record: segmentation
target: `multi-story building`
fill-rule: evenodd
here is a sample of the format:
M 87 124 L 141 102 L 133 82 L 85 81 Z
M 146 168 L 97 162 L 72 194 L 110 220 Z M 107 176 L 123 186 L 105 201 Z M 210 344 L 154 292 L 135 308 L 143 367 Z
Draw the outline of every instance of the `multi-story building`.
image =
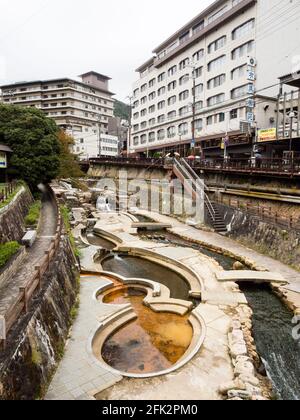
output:
M 108 121 L 113 115 L 114 102 L 113 95 L 109 90 L 109 77 L 103 75 L 92 71 L 80 76 L 81 81 L 66 78 L 42 81 L 23 82 L 2 86 L 1 101 L 8 104 L 15 104 L 30 107 L 35 107 L 40 109 L 49 117 L 54 119 L 59 127 L 63 128 L 68 133 L 74 137 L 75 141 L 74 152 L 84 158 L 93 157 L 94 150 L 99 151 L 99 142 L 100 134 L 108 134 Z
M 299 4 L 285 0 L 279 2 L 275 0 L 217 0 L 210 6 L 156 48 L 153 52 L 154 56 L 138 68 L 139 80 L 134 84 L 133 95 L 132 126 L 130 144 L 130 153 L 152 155 L 156 152 L 167 153 L 174 150 L 185 156 L 193 149 L 207 157 L 224 157 L 224 149 L 228 156 L 241 158 L 249 156 L 254 150 L 256 128 L 268 128 L 276 126 L 278 79 L 280 75 L 289 73 L 291 61 L 284 58 L 288 53 L 297 47 L 297 20 L 289 18 L 300 11 Z M 265 89 L 272 84 L 273 88 Z
M 128 132 L 129 128 L 129 121 L 124 119 L 122 119 L 119 117 L 113 117 L 109 119 L 108 124 L 108 134 L 115 136 L 119 139 L 119 149 L 120 153 L 125 154 L 127 153 Z

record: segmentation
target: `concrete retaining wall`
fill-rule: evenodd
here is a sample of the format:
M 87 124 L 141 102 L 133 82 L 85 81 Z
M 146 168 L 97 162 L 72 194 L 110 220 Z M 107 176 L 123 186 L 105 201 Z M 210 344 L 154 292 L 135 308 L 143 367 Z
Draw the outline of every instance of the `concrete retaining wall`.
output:
M 300 269 L 300 233 L 292 230 L 286 230 L 277 226 L 261 221 L 257 217 L 249 215 L 242 211 L 234 209 L 222 204 L 217 204 L 220 211 L 225 217 L 225 222 L 229 229 L 229 235 L 245 245 L 257 250 L 258 251 L 281 261 L 296 268 Z
M 51 264 L 49 270 L 44 276 L 42 289 L 36 297 L 28 313 L 23 315 L 11 331 L 8 337 L 5 350 L 0 351 L 0 400 L 28 400 L 40 398 L 44 395 L 50 380 L 55 371 L 58 362 L 63 355 L 65 344 L 72 321 L 72 309 L 76 300 L 78 288 L 78 273 L 75 267 L 75 261 L 65 237 L 61 243 L 55 259 Z
M 0 243 L 4 243 L 10 241 L 20 241 L 24 234 L 24 219 L 28 212 L 30 206 L 34 201 L 32 196 L 29 190 L 22 188 L 8 206 L 1 209 L 0 212 Z

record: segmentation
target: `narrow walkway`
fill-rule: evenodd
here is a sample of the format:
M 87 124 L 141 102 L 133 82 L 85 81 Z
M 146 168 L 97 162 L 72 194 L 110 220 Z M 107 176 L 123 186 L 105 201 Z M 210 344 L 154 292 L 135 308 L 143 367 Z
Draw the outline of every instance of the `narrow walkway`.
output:
M 57 226 L 57 216 L 55 204 L 52 201 L 49 193 L 44 193 L 42 200 L 41 219 L 40 219 L 38 235 L 37 239 L 33 247 L 29 249 L 27 255 L 22 263 L 22 265 L 16 275 L 7 279 L 5 283 L 0 288 L 0 315 L 3 315 L 14 301 L 19 293 L 19 288 L 23 286 L 34 272 L 36 264 L 37 266 L 40 259 L 44 256 L 50 245 L 51 241 L 55 234 Z
M 300 272 L 293 269 L 277 260 L 259 253 L 256 251 L 246 247 L 231 239 L 213 232 L 208 232 L 196 229 L 176 220 L 177 219 L 151 212 L 139 210 L 138 213 L 149 217 L 159 223 L 172 223 L 173 227 L 170 231 L 175 234 L 179 234 L 187 238 L 212 247 L 221 249 L 234 255 L 250 261 L 256 264 L 257 268 L 263 269 L 281 274 L 290 284 L 284 288 L 300 292 Z

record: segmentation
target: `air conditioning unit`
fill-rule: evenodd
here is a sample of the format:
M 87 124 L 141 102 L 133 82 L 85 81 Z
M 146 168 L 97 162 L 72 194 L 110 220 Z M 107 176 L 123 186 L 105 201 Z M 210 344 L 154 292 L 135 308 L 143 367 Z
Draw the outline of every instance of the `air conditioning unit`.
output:
M 255 67 L 257 65 L 257 61 L 254 57 L 250 57 L 249 55 L 248 60 L 247 62 L 248 66 Z

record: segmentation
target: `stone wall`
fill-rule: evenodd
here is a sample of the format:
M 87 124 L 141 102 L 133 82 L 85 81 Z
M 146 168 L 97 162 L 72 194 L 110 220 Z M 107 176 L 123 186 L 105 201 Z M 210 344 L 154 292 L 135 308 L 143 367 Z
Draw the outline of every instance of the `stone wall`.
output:
M 12 257 L 2 269 L 0 269 L 0 287 L 2 283 L 4 283 L 7 278 L 11 278 L 15 275 L 19 268 L 23 260 L 25 259 L 26 255 L 26 249 L 27 248 L 23 247 L 17 252 L 17 254 Z
M 10 241 L 20 241 L 24 234 L 24 219 L 28 212 L 30 206 L 33 202 L 33 198 L 29 190 L 22 187 L 10 204 L 6 207 L 0 210 L 0 243 L 4 243 Z
M 88 173 L 89 177 L 102 179 L 105 178 L 118 180 L 120 171 L 126 172 L 128 180 L 139 179 L 148 181 L 153 180 L 161 180 L 166 178 L 169 179 L 171 175 L 170 171 L 162 169 L 151 168 L 135 167 L 124 167 L 113 165 L 104 165 L 91 166 Z
M 217 204 L 220 211 L 225 217 L 225 222 L 229 229 L 229 235 L 240 242 L 262 253 L 279 260 L 286 264 L 293 266 L 297 269 L 300 269 L 300 232 L 285 229 L 262 221 L 257 217 L 249 215 L 242 211 L 234 209 L 222 204 Z
M 59 361 L 62 357 L 66 341 L 72 321 L 73 310 L 78 292 L 78 274 L 72 252 L 68 244 L 68 239 L 64 238 L 61 243 L 55 259 L 51 264 L 48 272 L 44 275 L 42 289 L 35 298 L 28 313 L 23 315 L 10 332 L 7 341 L 6 348 L 0 352 L 0 399 L 7 400 L 28 400 L 42 398 Z

